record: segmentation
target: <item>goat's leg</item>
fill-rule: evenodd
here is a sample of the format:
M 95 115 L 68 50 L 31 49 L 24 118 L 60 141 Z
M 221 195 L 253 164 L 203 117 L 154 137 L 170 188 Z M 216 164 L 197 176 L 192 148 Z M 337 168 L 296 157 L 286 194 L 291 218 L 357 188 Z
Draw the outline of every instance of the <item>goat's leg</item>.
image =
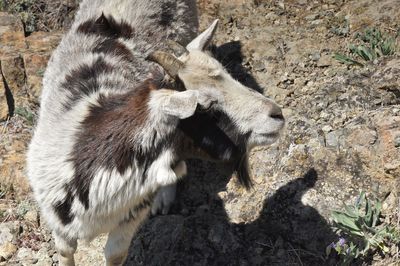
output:
M 143 209 L 128 221 L 125 221 L 121 223 L 109 233 L 104 252 L 106 261 L 106 266 L 116 266 L 123 265 L 127 257 L 130 244 L 133 237 L 137 231 L 142 222 L 146 219 L 149 211 L 149 206 L 148 208 Z
M 77 241 L 76 239 L 72 240 L 69 240 L 65 238 L 54 232 L 53 231 L 53 235 L 55 242 L 55 247 L 58 253 L 59 257 L 59 265 L 62 266 L 73 266 L 75 265 L 74 256 L 77 246 Z
M 176 188 L 177 184 L 175 183 L 173 184 L 161 187 L 157 193 L 153 202 L 151 211 L 153 215 L 157 214 L 157 213 L 161 212 L 163 215 L 168 214 L 170 208 L 172 204 L 175 199 L 176 193 Z M 175 166 L 173 170 L 176 176 L 176 177 L 181 178 L 187 174 L 187 167 L 185 162 L 183 161 L 179 161 L 177 165 Z

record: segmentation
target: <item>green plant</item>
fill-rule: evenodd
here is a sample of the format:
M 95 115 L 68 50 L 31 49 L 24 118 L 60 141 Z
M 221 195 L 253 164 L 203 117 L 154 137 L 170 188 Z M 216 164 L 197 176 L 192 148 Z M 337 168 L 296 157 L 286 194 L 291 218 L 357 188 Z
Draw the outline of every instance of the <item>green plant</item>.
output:
M 365 192 L 362 192 L 354 205 L 345 205 L 344 211 L 332 211 L 332 217 L 337 233 L 341 235 L 339 241 L 331 243 L 327 248 L 328 256 L 334 249 L 341 257 L 341 261 L 342 265 L 349 265 L 355 259 L 370 255 L 376 252 L 387 253 L 392 245 L 398 245 L 400 242 L 400 233 L 395 227 L 381 222 L 381 212 L 382 202 L 376 198 L 372 200 L 367 198 Z
M 42 69 L 37 70 L 36 74 L 41 77 L 43 77 L 45 72 L 45 68 L 40 68 Z
M 26 119 L 27 122 L 31 125 L 35 124 L 34 123 L 34 115 L 31 111 L 26 108 L 22 107 L 16 107 L 14 111 L 14 113 Z
M 396 38 L 380 31 L 381 30 L 375 28 L 367 29 L 362 33 L 356 33 L 355 38 L 358 44 L 349 44 L 349 51 L 350 55 L 345 55 L 338 53 L 334 54 L 334 58 L 340 62 L 345 64 L 363 66 L 364 64 L 358 60 L 367 61 L 373 61 L 380 57 L 385 56 L 394 55 L 397 49 L 396 44 Z M 351 54 L 354 57 L 350 57 Z
M 32 208 L 30 203 L 29 202 L 24 200 L 19 203 L 16 209 L 16 214 L 19 219 L 22 219 L 27 212 Z

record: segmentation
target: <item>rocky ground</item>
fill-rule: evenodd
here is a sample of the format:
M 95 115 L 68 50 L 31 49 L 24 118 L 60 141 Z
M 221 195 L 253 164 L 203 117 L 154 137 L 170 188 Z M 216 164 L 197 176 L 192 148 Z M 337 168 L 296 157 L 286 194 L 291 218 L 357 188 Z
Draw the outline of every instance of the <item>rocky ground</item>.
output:
M 347 67 L 331 57 L 337 51 L 345 53 L 356 33 L 368 27 L 377 27 L 394 36 L 400 32 L 400 2 L 396 0 L 311 1 L 307 0 L 290 0 L 284 1 L 204 0 L 199 2 L 202 29 L 217 16 L 221 21 L 214 50 L 217 56 L 238 80 L 276 100 L 283 108 L 287 123 L 286 131 L 280 142 L 270 147 L 257 148 L 251 152 L 250 161 L 255 187 L 249 191 L 241 189 L 227 166 L 196 161 L 190 162 L 188 177 L 179 184 L 178 198 L 169 215 L 152 217 L 133 240 L 127 265 L 336 265 L 337 257 L 325 255 L 325 248 L 338 238 L 332 227 L 331 211 L 342 208 L 344 203 L 353 202 L 362 190 L 385 199 L 383 206 L 383 215 L 386 222 L 396 226 L 399 218 L 400 142 L 400 54 L 381 58 L 362 67 Z M 30 194 L 24 171 L 24 155 L 36 117 L 41 85 L 41 78 L 50 54 L 59 41 L 62 32 L 54 31 L 28 33 L 18 16 L 3 12 L 0 16 L 0 60 L 1 64 L 0 99 L 0 225 L 0 265 L 52 265 L 58 263 L 51 237 L 42 223 Z M 104 235 L 86 246 L 81 245 L 76 256 L 79 265 L 101 265 Z M 357 263 L 368 265 L 400 265 L 400 259 L 395 248 L 385 255 L 376 255 Z

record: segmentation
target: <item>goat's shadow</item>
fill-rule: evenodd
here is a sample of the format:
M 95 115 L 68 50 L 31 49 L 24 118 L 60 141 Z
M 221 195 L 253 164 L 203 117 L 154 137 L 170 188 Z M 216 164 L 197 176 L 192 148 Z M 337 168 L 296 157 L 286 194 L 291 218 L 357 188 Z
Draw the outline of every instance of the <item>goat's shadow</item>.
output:
M 336 236 L 326 221 L 314 208 L 304 205 L 301 200 L 303 195 L 318 182 L 318 175 L 315 169 L 305 169 L 304 175 L 294 179 L 274 192 L 266 191 L 267 196 L 264 202 L 262 210 L 259 216 L 255 221 L 245 224 L 239 224 L 231 223 L 218 193 L 226 190 L 226 186 L 232 176 L 232 172 L 228 166 L 193 160 L 188 162 L 189 168 L 188 176 L 179 184 L 177 199 L 169 215 L 152 217 L 139 231 L 132 241 L 128 258 L 125 265 L 329 265 L 334 263 L 324 259 L 325 249 L 328 244 L 335 240 Z M 242 65 L 241 46 L 239 42 L 232 42 L 212 49 L 215 55 L 235 78 L 247 86 L 261 92 L 262 90 L 255 80 Z M 234 201 L 233 196 L 228 194 L 228 200 Z

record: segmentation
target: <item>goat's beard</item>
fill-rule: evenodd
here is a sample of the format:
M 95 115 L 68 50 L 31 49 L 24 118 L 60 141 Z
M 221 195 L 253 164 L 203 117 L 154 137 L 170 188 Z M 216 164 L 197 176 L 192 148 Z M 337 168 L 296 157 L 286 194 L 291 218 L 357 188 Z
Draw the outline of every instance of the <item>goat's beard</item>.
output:
M 240 143 L 235 143 L 218 125 L 216 119 L 207 113 L 196 113 L 195 115 L 187 119 L 181 120 L 179 128 L 183 134 L 183 137 L 180 141 L 180 155 L 185 159 L 196 158 L 211 161 L 228 163 L 233 165 L 233 169 L 237 176 L 239 183 L 248 189 L 252 186 L 252 184 L 249 172 L 247 150 L 246 141 L 247 137 L 240 138 Z

